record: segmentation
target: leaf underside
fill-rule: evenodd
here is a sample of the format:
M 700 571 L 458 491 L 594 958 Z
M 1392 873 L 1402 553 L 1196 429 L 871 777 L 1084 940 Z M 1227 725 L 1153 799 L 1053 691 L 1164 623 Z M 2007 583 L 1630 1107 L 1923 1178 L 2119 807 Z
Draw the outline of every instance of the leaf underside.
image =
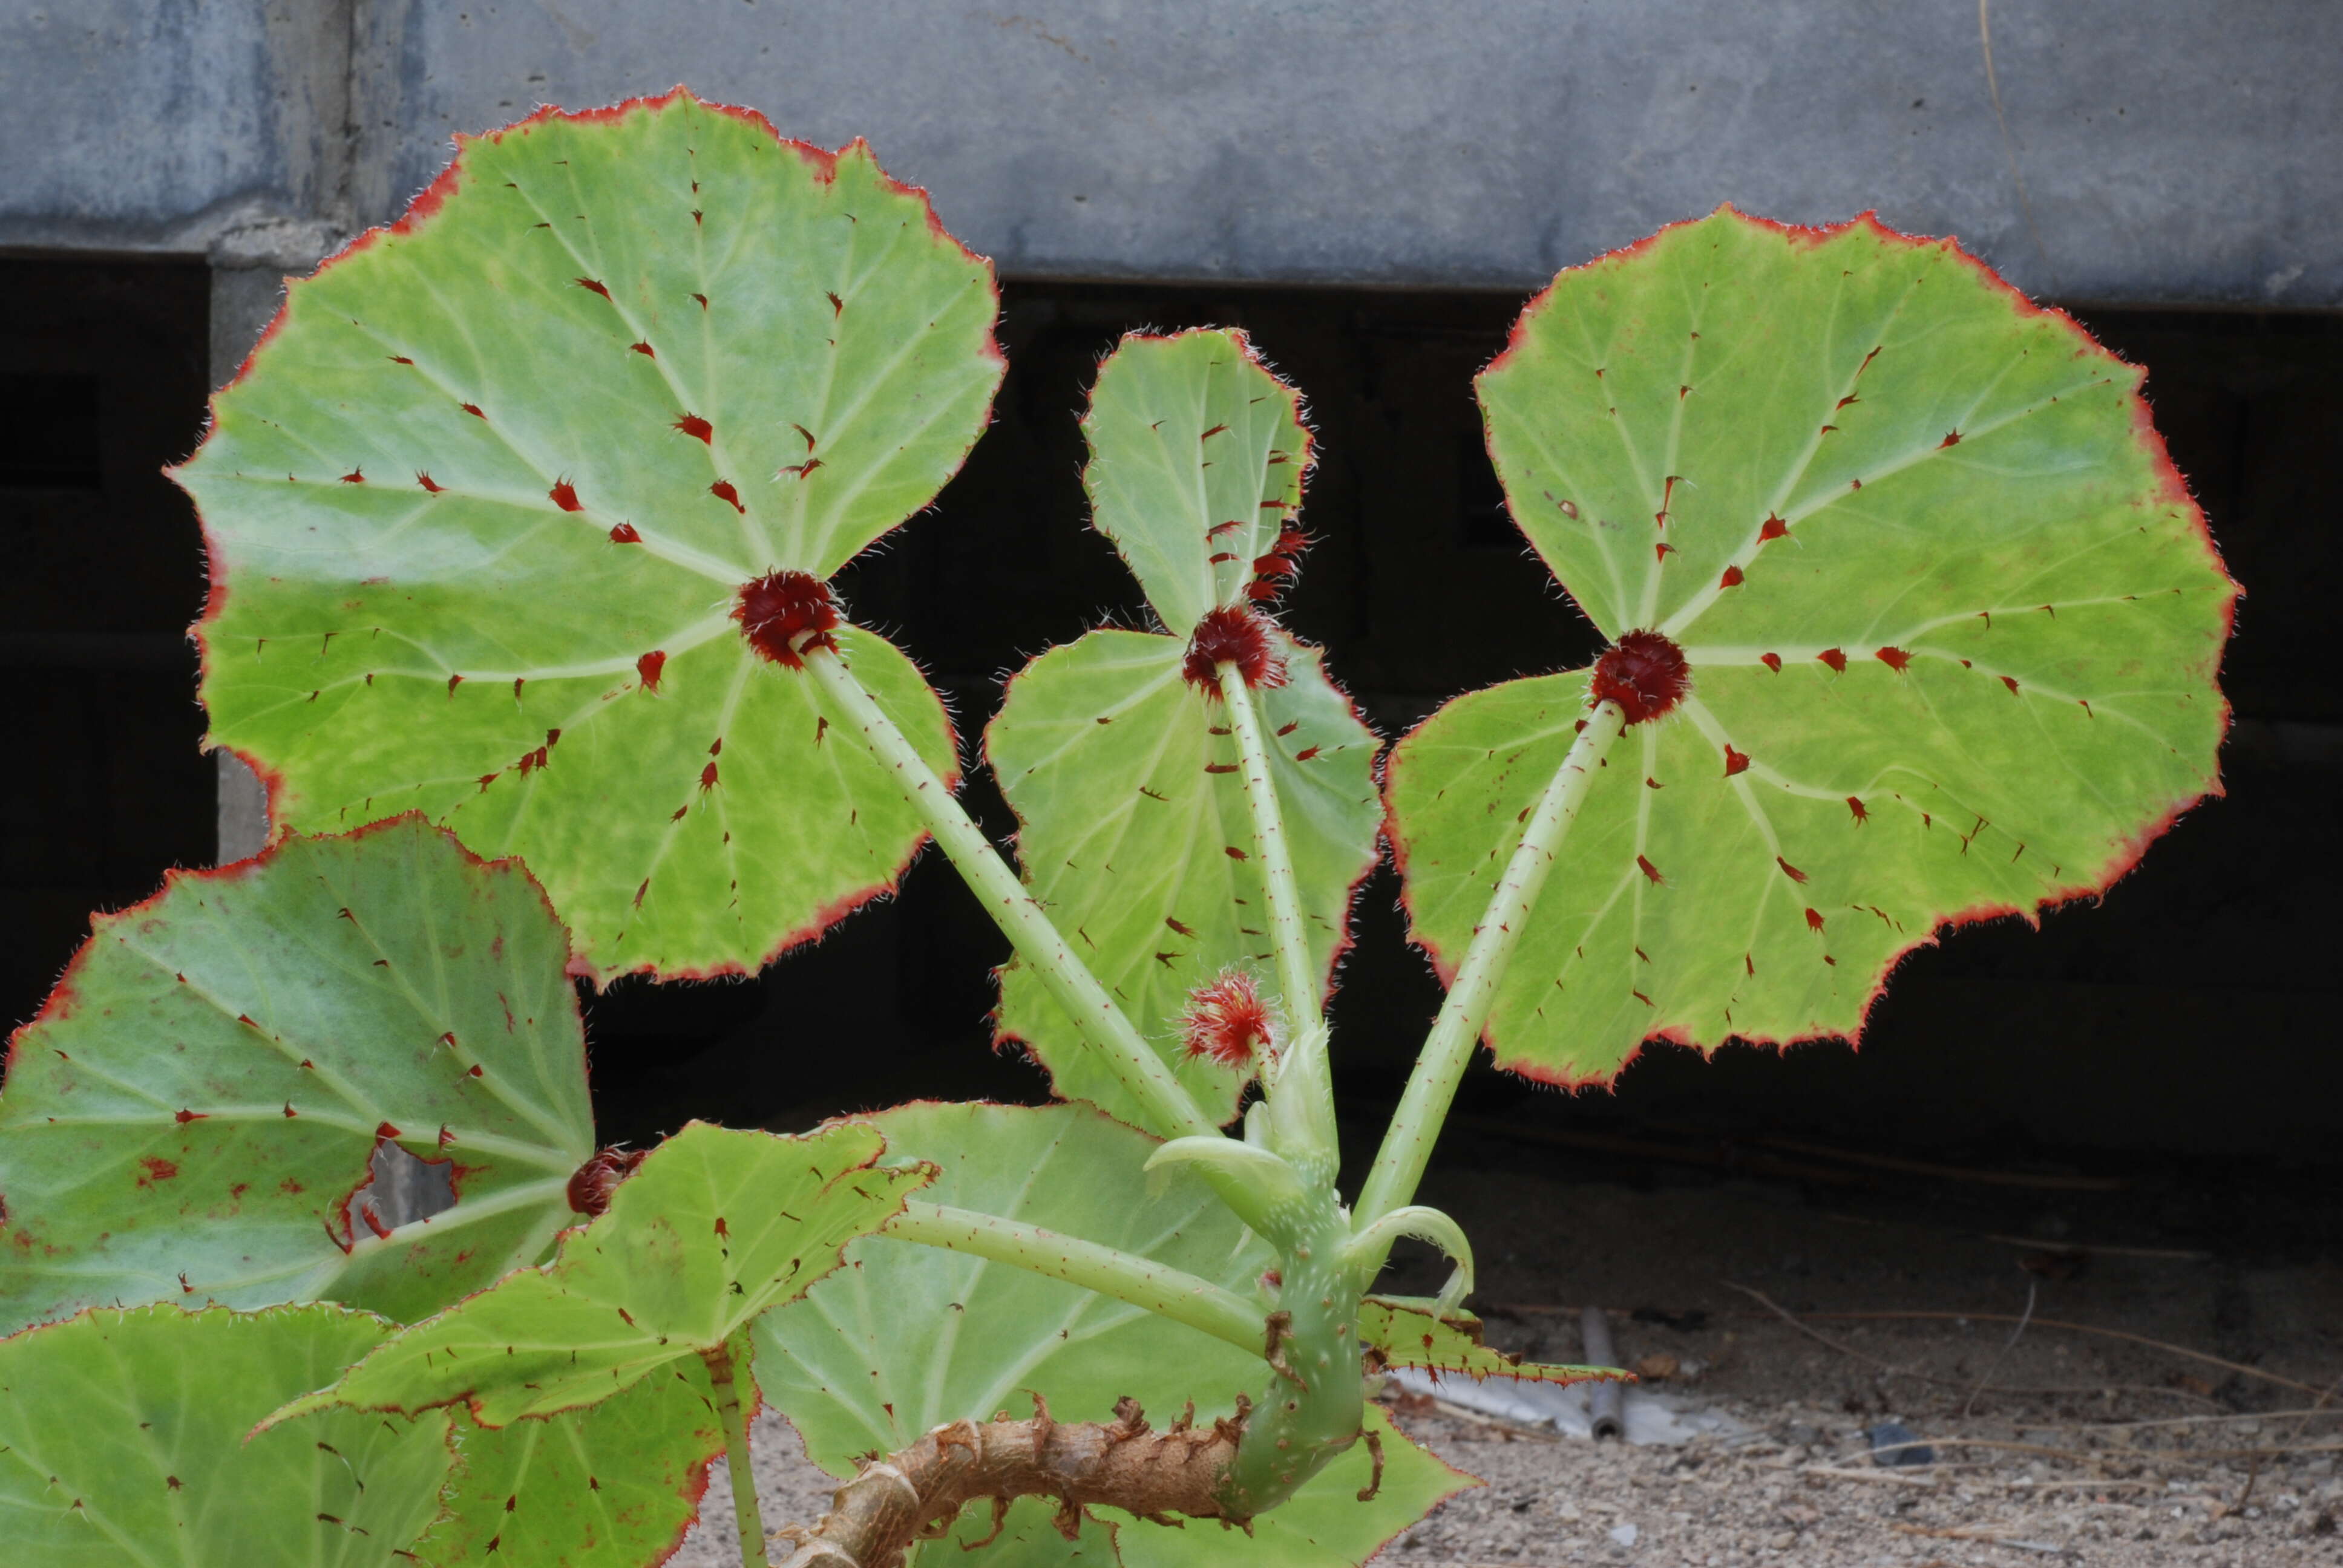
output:
M 757 655 L 730 616 L 740 586 L 775 568 L 826 577 L 931 498 L 979 435 L 1001 370 L 990 269 L 936 227 L 923 195 L 890 182 L 860 142 L 834 155 L 779 140 L 762 121 L 678 94 L 583 116 L 547 113 L 477 139 L 397 226 L 371 234 L 288 292 L 287 307 L 244 377 L 217 398 L 213 432 L 177 476 L 202 510 L 216 586 L 201 633 L 212 737 L 262 769 L 278 823 L 326 830 L 418 808 L 484 854 L 523 856 L 544 882 L 589 972 L 734 973 L 809 937 L 890 884 L 920 840 L 919 819 L 860 745 L 840 744 L 808 677 Z M 939 772 L 956 771 L 946 717 L 919 672 L 881 637 L 848 630 L 840 640 L 866 686 Z
M 0 1111 L 0 1329 L 67 1314 L 85 1305 L 153 1301 L 250 1307 L 325 1297 L 412 1322 L 540 1257 L 571 1214 L 565 1184 L 594 1148 L 583 1040 L 561 928 L 520 866 L 477 861 L 445 833 L 411 816 L 345 838 L 285 839 L 262 859 L 216 871 L 174 872 L 154 900 L 101 917 L 41 1016 L 15 1037 Z M 360 1187 L 379 1137 L 426 1161 L 455 1161 L 456 1207 L 380 1236 L 366 1222 Z
M 839 1263 L 841 1246 L 883 1223 L 926 1179 L 922 1167 L 872 1169 L 881 1140 L 869 1124 L 846 1122 L 799 1138 L 693 1123 L 658 1148 L 614 1191 L 607 1212 L 563 1239 L 557 1260 L 541 1269 L 518 1273 L 386 1345 L 334 1388 L 294 1406 L 287 1413 L 341 1405 L 409 1412 L 464 1400 L 479 1423 L 492 1427 L 593 1405 L 685 1359 L 716 1348 L 764 1309 L 794 1297 Z
M 592 1407 L 486 1429 L 460 1411 L 456 1417 L 457 1461 L 442 1516 L 415 1548 L 417 1558 L 433 1568 L 631 1568 L 666 1560 L 696 1518 L 710 1462 L 724 1452 L 725 1437 L 700 1363 L 688 1360 L 660 1369 Z
M 1262 880 L 1238 760 L 1224 707 L 1182 681 L 1183 641 L 1158 634 L 1101 629 L 1042 655 L 1014 678 L 987 736 L 988 761 L 1022 826 L 1018 842 L 1029 885 L 1080 954 L 1211 1115 L 1229 1119 L 1250 1072 L 1185 1052 L 1178 1025 L 1191 990 L 1233 967 L 1253 973 L 1264 996 L 1276 996 L 1276 970 Z M 1255 693 L 1322 992 L 1307 1005 L 1315 1013 L 1346 940 L 1352 892 L 1374 862 L 1382 814 L 1372 775 L 1376 741 L 1324 673 L 1320 651 L 1272 632 L 1287 665 L 1288 684 Z M 1003 969 L 1000 1035 L 1023 1040 L 1050 1070 L 1059 1094 L 1091 1101 L 1126 1121 L 1143 1124 L 1143 1115 L 1029 968 L 1015 960 Z
M 759 1383 L 767 1400 L 792 1418 L 816 1462 L 843 1477 L 859 1453 L 896 1452 L 939 1424 L 1028 1409 L 1029 1391 L 1043 1395 L 1058 1421 L 1109 1420 L 1119 1396 L 1134 1396 L 1161 1427 L 1192 1397 L 1205 1421 L 1260 1382 L 1259 1357 L 1078 1287 L 973 1257 L 873 1235 L 849 1246 L 846 1267 L 757 1322 Z M 1109 1244 L 1212 1280 L 1251 1300 L 1272 1257 L 1199 1180 L 1182 1172 L 1141 1173 L 1155 1141 L 1083 1106 L 925 1105 L 906 1106 L 871 1119 L 886 1133 L 890 1159 L 926 1158 L 938 1172 L 921 1198 Z M 1012 1510 L 1005 1534 L 975 1561 L 1029 1565 L 1122 1562 L 1128 1565 L 1217 1563 L 1272 1565 L 1356 1563 L 1458 1485 L 1456 1474 L 1397 1433 L 1387 1433 L 1385 1493 L 1368 1506 L 1353 1500 L 1367 1476 L 1363 1450 L 1345 1455 L 1288 1504 L 1257 1521 L 1253 1541 L 1201 1520 L 1174 1530 L 1101 1509 L 1078 1546 L 1064 1543 L 1046 1523 L 1054 1505 L 1027 1499 Z M 973 1504 L 956 1525 L 956 1539 L 973 1543 L 990 1529 L 990 1508 Z M 960 1552 L 936 1545 L 921 1562 L 962 1561 Z
M 1167 629 L 1184 639 L 1210 609 L 1247 604 L 1257 565 L 1297 517 L 1312 448 L 1296 390 L 1265 369 L 1242 331 L 1206 328 L 1165 337 L 1128 337 L 1101 367 L 1082 426 L 1091 454 L 1083 477 L 1097 529 L 1113 540 Z
M 1685 648 L 1694 690 L 1674 713 L 1632 729 L 1612 750 L 1523 931 L 1484 1033 L 1502 1065 L 1554 1082 L 1606 1081 L 1647 1038 L 1700 1046 L 1855 1035 L 1889 966 L 1946 924 L 2036 909 L 2106 888 L 2177 813 L 2218 786 L 2215 755 L 2227 716 L 2215 680 L 2236 591 L 2137 396 L 2142 372 L 2101 349 L 2067 317 L 2035 308 L 1950 244 L 1899 236 L 1867 219 L 1828 231 L 1787 231 L 1726 210 L 1557 277 L 1479 382 L 1492 447 L 1513 516 L 1555 575 L 1605 635 L 1655 627 Z M 1396 748 L 1386 787 L 1414 931 L 1447 972 L 1461 957 L 1521 829 L 1590 704 L 1584 671 L 1510 682 L 1450 703 Z
M 1493 1349 L 1483 1342 L 1481 1321 L 1466 1313 L 1439 1314 L 1431 1298 L 1368 1297 L 1363 1302 L 1358 1327 L 1361 1345 L 1369 1347 L 1386 1366 L 1420 1368 L 1440 1373 L 1460 1373 L 1479 1381 L 1494 1376 L 1518 1381 L 1564 1384 L 1584 1381 L 1614 1381 L 1621 1375 L 1616 1369 L 1529 1362 L 1519 1355 Z
M 9 1562 L 45 1568 L 115 1568 L 123 1563 L 235 1563 L 240 1568 L 393 1568 L 436 1513 L 448 1462 L 447 1416 L 436 1413 L 413 1422 L 343 1410 L 246 1438 L 254 1425 L 285 1400 L 329 1380 L 392 1331 L 381 1319 L 322 1303 L 240 1314 L 216 1309 L 191 1314 L 169 1306 L 97 1311 L 0 1342 L 0 1513 Z

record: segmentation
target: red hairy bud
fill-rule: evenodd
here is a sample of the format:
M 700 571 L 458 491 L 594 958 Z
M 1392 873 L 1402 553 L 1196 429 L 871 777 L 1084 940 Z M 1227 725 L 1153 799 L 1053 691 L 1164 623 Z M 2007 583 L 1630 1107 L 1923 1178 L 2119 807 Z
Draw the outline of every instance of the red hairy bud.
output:
M 579 1167 L 567 1183 L 567 1199 L 572 1211 L 597 1218 L 607 1211 L 612 1191 L 645 1159 L 646 1151 L 623 1151 L 615 1147 L 599 1150 Z
M 1190 1057 L 1208 1056 L 1222 1066 L 1249 1070 L 1259 1052 L 1273 1048 L 1272 1028 L 1267 1009 L 1251 975 L 1231 968 L 1212 981 L 1192 990 L 1182 1020 L 1182 1040 Z
M 1669 638 L 1651 630 L 1631 630 L 1620 638 L 1595 663 L 1591 691 L 1596 701 L 1610 700 L 1619 704 L 1630 727 L 1667 713 L 1690 689 L 1689 668 L 1680 648 Z
M 803 668 L 795 639 L 808 631 L 817 634 L 803 643 L 805 648 L 824 647 L 835 650 L 838 644 L 829 634 L 842 621 L 827 583 L 802 571 L 775 571 L 740 587 L 731 617 L 741 623 L 745 637 L 762 657 L 794 669 Z
M 1286 683 L 1285 661 L 1275 653 L 1269 622 L 1248 609 L 1233 607 L 1212 609 L 1202 618 L 1192 633 L 1182 668 L 1183 678 L 1212 699 L 1220 696 L 1217 668 L 1222 661 L 1235 664 L 1249 689 L 1273 689 Z

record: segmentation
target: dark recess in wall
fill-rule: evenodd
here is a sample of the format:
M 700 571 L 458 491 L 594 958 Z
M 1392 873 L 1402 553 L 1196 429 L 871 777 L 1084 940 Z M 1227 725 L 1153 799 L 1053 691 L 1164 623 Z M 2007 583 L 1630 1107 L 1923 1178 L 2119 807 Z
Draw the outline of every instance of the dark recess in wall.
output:
M 0 1002 L 11 1025 L 31 1015 L 84 936 L 92 910 L 117 908 L 153 893 L 165 867 L 209 863 L 215 847 L 213 763 L 196 750 L 204 725 L 194 698 L 196 656 L 183 634 L 206 595 L 193 508 L 159 470 L 192 448 L 206 407 L 209 270 L 198 261 L 0 259 L 0 658 L 7 674 L 8 766 L 0 772 Z
M 1832 1044 L 1774 1054 L 1731 1048 L 1712 1063 L 1661 1047 L 1626 1071 L 1616 1093 L 1561 1100 L 1484 1070 L 1467 1081 L 1466 1109 L 1561 1128 L 1703 1140 L 1799 1134 L 1884 1150 L 2332 1154 L 2343 1126 L 2343 1062 L 2330 1048 L 2338 970 L 2336 783 L 2343 769 L 2343 689 L 2321 664 L 2338 554 L 2320 479 L 2343 439 L 2343 320 L 2308 317 L 2096 311 L 2087 324 L 2147 365 L 2157 417 L 2247 591 L 2225 680 L 2240 721 L 2226 757 L 2230 797 L 2187 817 L 2100 906 L 1961 932 L 1899 970 L 1860 1055 Z M 1001 334 L 1011 367 L 991 429 L 937 505 L 844 574 L 840 589 L 856 617 L 900 639 L 949 695 L 971 750 L 1007 675 L 1041 649 L 1109 620 L 1138 625 L 1145 609 L 1111 547 L 1084 526 L 1078 417 L 1097 360 L 1126 328 L 1239 324 L 1309 397 L 1322 454 L 1302 517 L 1314 543 L 1286 616 L 1389 736 L 1468 688 L 1587 661 L 1597 639 L 1513 532 L 1480 443 L 1470 377 L 1498 348 L 1520 300 L 1493 294 L 1032 284 L 1008 285 Z M 5 348 L 10 396 L 38 410 L 40 436 L 12 430 L 0 501 L 16 558 L 41 564 L 8 585 L 11 638 L 71 651 L 96 630 L 143 637 L 146 668 L 69 670 L 18 702 L 23 763 L 9 779 L 7 1010 L 21 1020 L 69 953 L 87 907 L 143 896 L 165 864 L 207 856 L 213 797 L 186 655 L 169 636 L 201 603 L 192 521 L 154 467 L 185 452 L 201 419 L 202 271 L 77 265 L 43 275 L 51 297 Z M 588 1000 L 598 1109 L 607 1139 L 645 1141 L 691 1118 L 788 1121 L 917 1096 L 1042 1097 L 1038 1070 L 985 1048 L 1001 940 L 938 857 L 915 865 L 899 899 L 870 908 L 752 981 L 651 987 L 631 980 Z M 1342 1085 L 1363 1120 L 1394 1094 L 1440 993 L 1397 917 L 1389 871 L 1368 882 L 1336 1011 Z M 1014 825 L 980 772 L 970 801 L 1001 837 Z M 73 411 L 97 397 L 100 464 Z

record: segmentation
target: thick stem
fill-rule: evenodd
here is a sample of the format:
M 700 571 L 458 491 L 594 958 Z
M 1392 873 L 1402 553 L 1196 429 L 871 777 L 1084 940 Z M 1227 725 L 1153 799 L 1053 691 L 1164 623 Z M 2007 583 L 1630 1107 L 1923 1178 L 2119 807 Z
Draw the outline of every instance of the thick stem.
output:
M 1258 1354 L 1262 1350 L 1264 1312 L 1209 1281 L 1116 1249 L 987 1214 L 914 1201 L 883 1228 L 881 1234 L 989 1259 L 1071 1283 L 1138 1307 Z
M 1585 799 L 1600 761 L 1624 728 L 1624 713 L 1616 703 L 1605 700 L 1595 708 L 1549 781 L 1495 889 L 1454 977 L 1360 1196 L 1355 1218 L 1363 1226 L 1411 1201 L 1486 1020 L 1502 979 L 1569 827 Z
M 1329 1191 L 1319 1194 L 1314 1212 L 1295 1216 L 1294 1235 L 1280 1246 L 1279 1308 L 1264 1323 L 1263 1346 L 1272 1374 L 1248 1422 L 1236 1456 L 1218 1493 L 1224 1513 L 1244 1519 L 1279 1506 L 1360 1437 L 1364 1406 L 1362 1355 L 1357 1332 L 1362 1286 L 1346 1261 L 1349 1221 Z
M 899 1568 L 913 1541 L 940 1537 L 971 1500 L 991 1499 L 995 1539 L 1013 1499 L 1033 1495 L 1058 1500 L 1057 1527 L 1069 1541 L 1079 1536 L 1085 1507 L 1102 1504 L 1168 1524 L 1179 1514 L 1202 1519 L 1246 1517 L 1224 1513 L 1216 1493 L 1232 1461 L 1244 1420 L 1242 1401 L 1237 1417 L 1195 1429 L 1185 1413 L 1165 1432 L 1152 1432 L 1135 1401 L 1122 1399 L 1114 1422 L 1058 1423 L 1037 1394 L 1033 1417 L 1025 1421 L 958 1422 L 935 1429 L 907 1448 L 865 1466 L 834 1494 L 832 1509 L 811 1530 L 789 1528 L 779 1533 L 798 1544 L 780 1568 Z
M 1217 678 L 1242 761 L 1244 793 L 1253 829 L 1254 851 L 1261 868 L 1287 1025 L 1291 1032 L 1276 1081 L 1270 1085 L 1276 1123 L 1284 1136 L 1280 1152 L 1311 1169 L 1313 1175 L 1331 1183 L 1338 1159 L 1329 1055 L 1324 1041 L 1320 985 L 1316 978 L 1292 857 L 1266 742 L 1252 696 L 1239 665 L 1226 659 L 1217 664 Z
M 716 1403 L 724 1425 L 728 1466 L 734 1500 L 741 1568 L 768 1568 L 768 1560 L 753 1471 L 747 1412 L 739 1392 L 738 1369 L 749 1360 L 747 1332 L 703 1355 Z
M 1167 1137 L 1216 1134 L 1218 1130 L 1075 954 L 980 828 L 832 649 L 809 646 L 799 650 L 805 668 L 820 682 L 838 714 L 855 727 L 873 756 L 891 772 L 908 801 L 921 813 L 934 839 L 1027 963 L 1147 1112 L 1152 1130 Z

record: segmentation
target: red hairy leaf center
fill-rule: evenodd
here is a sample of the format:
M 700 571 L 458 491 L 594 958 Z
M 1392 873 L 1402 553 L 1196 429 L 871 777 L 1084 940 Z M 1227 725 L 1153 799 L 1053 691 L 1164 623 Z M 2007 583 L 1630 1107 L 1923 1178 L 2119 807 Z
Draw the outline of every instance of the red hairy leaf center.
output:
M 805 633 L 816 634 L 805 639 L 802 648 L 824 647 L 835 650 L 838 643 L 829 635 L 842 620 L 828 584 L 806 572 L 780 569 L 741 586 L 731 616 L 742 625 L 744 636 L 761 656 L 792 669 L 803 668 L 797 639 Z
M 1594 664 L 1591 691 L 1596 701 L 1610 700 L 1620 705 L 1629 727 L 1666 714 L 1688 693 L 1691 684 L 1688 666 L 1680 647 L 1663 634 L 1648 630 L 1632 630 L 1623 635 Z
M 1269 622 L 1245 608 L 1225 607 L 1209 611 L 1198 624 L 1191 638 L 1182 668 L 1182 677 L 1210 698 L 1220 697 L 1218 666 L 1223 662 L 1235 664 L 1249 689 L 1274 689 L 1286 683 L 1285 661 L 1275 653 Z
M 1252 976 L 1233 968 L 1223 971 L 1217 979 L 1192 990 L 1181 1021 L 1183 1042 L 1191 1057 L 1209 1057 L 1224 1067 L 1250 1069 L 1258 1053 L 1273 1048 L 1272 1022 Z

